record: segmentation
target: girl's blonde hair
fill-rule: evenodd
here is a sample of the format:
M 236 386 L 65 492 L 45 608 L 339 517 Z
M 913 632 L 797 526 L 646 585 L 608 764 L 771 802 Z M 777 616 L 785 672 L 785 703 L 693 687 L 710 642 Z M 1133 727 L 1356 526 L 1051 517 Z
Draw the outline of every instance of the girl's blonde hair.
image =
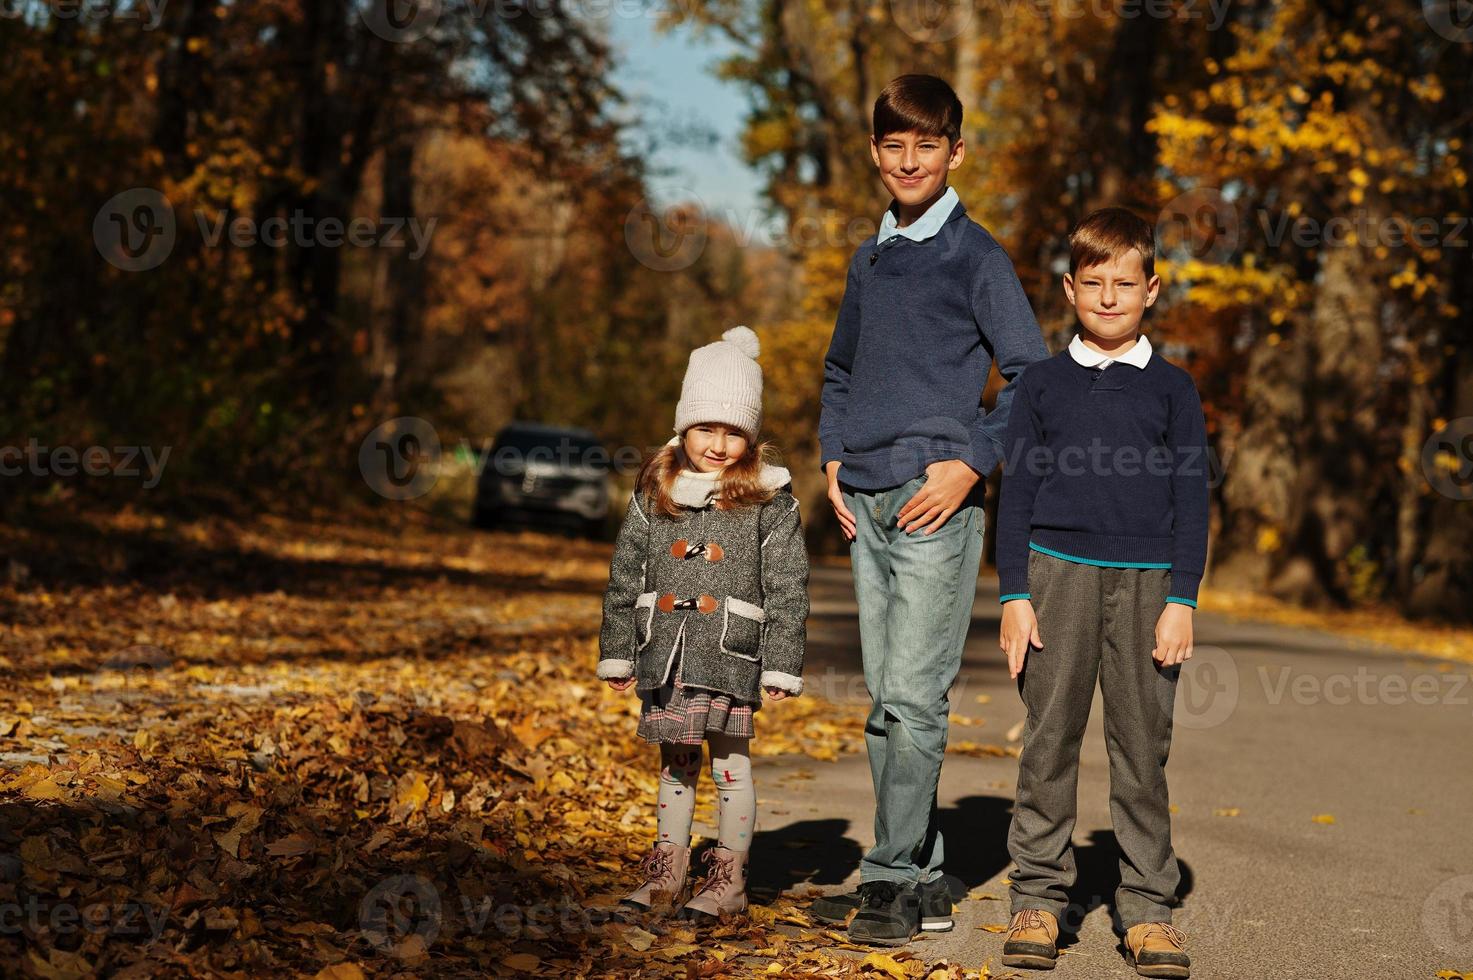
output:
M 714 503 L 718 509 L 727 510 L 764 504 L 776 497 L 776 489 L 764 489 L 759 481 L 763 466 L 776 464 L 776 449 L 771 441 L 763 441 L 749 445 L 743 456 L 725 469 L 719 478 L 721 490 Z M 637 477 L 635 493 L 646 495 L 657 512 L 669 517 L 678 516 L 682 508 L 673 500 L 673 486 L 680 471 L 691 469 L 684 447 L 684 432 L 677 444 L 664 446 L 644 462 Z

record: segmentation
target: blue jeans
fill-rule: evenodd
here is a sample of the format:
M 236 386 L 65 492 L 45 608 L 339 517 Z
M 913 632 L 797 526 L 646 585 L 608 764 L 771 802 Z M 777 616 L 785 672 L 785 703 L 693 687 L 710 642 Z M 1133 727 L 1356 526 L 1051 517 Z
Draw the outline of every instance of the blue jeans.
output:
M 850 549 L 859 615 L 864 678 L 873 703 L 864 730 L 876 799 L 875 846 L 861 861 L 861 881 L 884 880 L 910 884 L 935 881 L 942 876 L 943 842 L 937 822 L 936 792 L 948 733 L 948 691 L 957 675 L 974 600 L 984 535 L 983 482 L 935 534 L 906 533 L 896 525 L 896 514 L 927 480 L 923 474 L 898 487 L 876 491 L 860 490 L 841 483 L 844 501 L 856 519 L 856 537 Z

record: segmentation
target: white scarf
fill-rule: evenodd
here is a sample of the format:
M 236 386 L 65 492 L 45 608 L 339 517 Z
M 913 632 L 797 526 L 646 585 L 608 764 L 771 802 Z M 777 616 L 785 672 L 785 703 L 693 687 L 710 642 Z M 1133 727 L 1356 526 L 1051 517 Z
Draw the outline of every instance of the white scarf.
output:
M 721 494 L 721 481 L 722 471 L 701 472 L 683 468 L 676 476 L 672 489 L 672 499 L 680 506 L 699 509 L 710 505 L 713 500 Z M 791 482 L 790 471 L 784 467 L 764 464 L 759 475 L 759 485 L 765 490 L 777 490 Z M 667 445 L 678 446 L 680 441 L 678 436 L 671 439 Z

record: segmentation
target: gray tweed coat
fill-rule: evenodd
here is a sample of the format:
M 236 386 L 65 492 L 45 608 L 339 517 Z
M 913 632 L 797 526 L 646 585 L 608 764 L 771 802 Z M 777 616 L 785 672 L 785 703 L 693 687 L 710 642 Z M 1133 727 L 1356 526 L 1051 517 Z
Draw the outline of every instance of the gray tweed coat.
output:
M 602 679 L 637 678 L 637 690 L 658 689 L 670 679 L 676 651 L 682 647 L 682 681 L 752 702 L 760 700 L 760 688 L 770 686 L 800 695 L 808 608 L 807 585 L 809 566 L 798 510 L 786 468 L 767 466 L 762 473 L 763 486 L 782 490 L 766 505 L 725 511 L 710 502 L 716 483 L 682 474 L 674 498 L 685 506 L 676 519 L 659 515 L 638 493 L 632 498 L 615 546 L 604 603 L 597 676 Z

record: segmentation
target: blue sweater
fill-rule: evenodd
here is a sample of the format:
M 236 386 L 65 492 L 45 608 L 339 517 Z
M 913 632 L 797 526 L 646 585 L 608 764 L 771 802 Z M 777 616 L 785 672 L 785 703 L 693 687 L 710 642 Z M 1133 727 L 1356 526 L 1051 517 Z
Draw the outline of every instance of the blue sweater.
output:
M 1004 379 L 1010 382 L 1029 364 L 1049 356 L 1034 316 L 1006 252 L 987 231 L 968 217 L 959 201 L 934 236 L 918 242 L 896 234 L 877 245 L 873 235 L 859 246 L 851 260 L 833 337 L 826 356 L 819 435 L 822 466 L 839 459 L 841 480 L 859 489 L 881 489 L 905 483 L 939 460 L 962 459 L 985 479 L 999 461 L 1014 386 L 1011 382 L 997 396 L 992 413 L 979 404 L 994 358 Z
M 1206 558 L 1208 534 L 1208 459 L 1204 415 L 1192 376 L 1153 353 L 1143 370 L 1119 363 L 1104 369 L 1083 367 L 1064 351 L 1027 369 L 1014 385 L 1017 391 L 1005 439 L 1006 451 L 998 514 L 997 562 L 1001 601 L 1030 597 L 1027 579 L 1029 549 L 1073 561 L 1113 567 L 1170 568 L 1170 601 L 1195 606 Z

